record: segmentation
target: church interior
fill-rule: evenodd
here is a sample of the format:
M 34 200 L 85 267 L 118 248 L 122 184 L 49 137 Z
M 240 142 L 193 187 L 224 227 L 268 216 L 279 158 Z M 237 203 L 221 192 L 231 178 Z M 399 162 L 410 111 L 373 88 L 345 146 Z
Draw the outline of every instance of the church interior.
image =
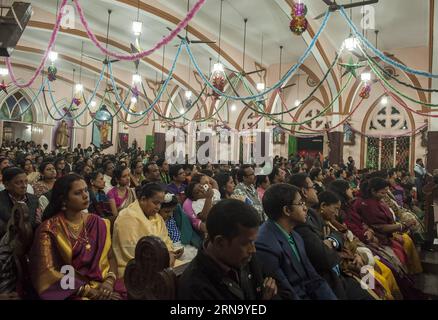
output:
M 434 0 L 137 0 L 0 0 L 0 263 L 0 300 L 20 299 L 43 300 L 83 299 L 88 300 L 272 300 L 438 300 L 438 156 L 438 18 L 438 2 Z M 71 287 L 64 288 L 67 267 L 72 268 Z

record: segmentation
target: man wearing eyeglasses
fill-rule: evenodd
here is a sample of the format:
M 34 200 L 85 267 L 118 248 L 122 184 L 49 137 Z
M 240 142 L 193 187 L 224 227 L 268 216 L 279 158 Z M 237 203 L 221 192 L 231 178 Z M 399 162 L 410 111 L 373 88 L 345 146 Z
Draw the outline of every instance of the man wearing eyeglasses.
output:
M 240 197 L 238 198 L 244 197 L 246 203 L 254 207 L 257 211 L 259 215 L 261 222 L 265 222 L 266 218 L 262 205 L 255 187 L 256 178 L 254 170 L 251 165 L 244 165 L 240 167 L 237 173 L 237 177 L 238 183 L 234 191 L 233 196 Z

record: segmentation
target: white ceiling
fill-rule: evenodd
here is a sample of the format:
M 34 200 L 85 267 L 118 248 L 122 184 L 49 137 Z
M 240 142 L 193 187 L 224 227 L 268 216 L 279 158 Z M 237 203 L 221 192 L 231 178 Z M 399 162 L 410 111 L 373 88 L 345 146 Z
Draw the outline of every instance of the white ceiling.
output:
M 242 64 L 243 36 L 243 19 L 248 17 L 247 55 L 258 62 L 261 54 L 261 34 L 264 38 L 264 51 L 263 64 L 268 65 L 279 63 L 279 46 L 284 45 L 283 62 L 295 62 L 305 49 L 306 45 L 302 38 L 292 34 L 289 29 L 289 7 L 285 6 L 286 0 L 224 0 L 222 43 L 235 49 L 240 54 L 234 54 L 233 58 L 237 63 Z M 380 0 L 376 7 L 376 25 L 380 32 L 380 49 L 388 50 L 428 45 L 428 6 L 429 0 Z M 137 9 L 115 0 L 80 0 L 91 27 L 96 34 L 106 36 L 107 10 L 112 9 L 110 38 L 126 46 L 135 39 L 131 31 L 131 24 L 137 15 Z M 205 5 L 191 23 L 197 29 L 208 34 L 212 40 L 218 41 L 220 0 L 207 0 Z M 150 13 L 140 12 L 140 19 L 143 23 L 144 29 L 141 39 L 142 49 L 149 48 L 169 32 L 166 27 L 174 28 L 176 26 Z M 349 32 L 339 13 L 334 13 L 324 34 L 329 40 L 333 47 L 328 49 L 333 51 L 338 48 Z M 50 31 L 27 27 L 19 44 L 29 45 L 45 50 L 50 36 Z M 56 42 L 56 51 L 80 59 L 81 39 L 61 33 Z M 210 57 L 216 58 L 217 54 L 206 44 L 191 46 L 203 70 L 208 71 Z M 309 10 L 308 17 L 316 31 L 321 20 L 315 21 L 311 19 L 328 7 L 320 0 L 304 0 Z M 175 12 L 178 18 L 184 18 L 187 4 L 186 0 L 160 0 L 160 5 L 168 8 L 169 12 Z M 52 13 L 53 20 L 44 22 L 54 23 L 57 0 L 30 0 L 35 10 Z M 36 54 L 24 53 L 16 51 L 12 58 L 35 65 L 39 58 Z M 84 53 L 103 59 L 102 55 L 87 38 L 84 43 Z M 114 67 L 115 71 L 131 73 L 135 70 L 132 62 L 118 62 Z M 177 39 L 166 48 L 166 66 L 168 69 L 176 51 L 174 45 L 178 43 Z M 157 71 L 144 64 L 140 69 L 147 78 L 155 79 Z M 59 61 L 61 71 L 73 69 L 73 64 Z M 354 23 L 359 24 L 361 16 L 359 9 L 354 9 L 353 14 Z M 180 64 L 188 71 L 188 59 L 185 54 L 181 56 Z M 161 51 L 150 57 L 161 64 Z M 100 68 L 99 63 L 88 59 L 83 60 Z M 83 75 L 92 79 L 95 75 L 84 70 Z M 374 41 L 374 32 L 368 35 Z M 141 0 L 152 5 L 154 2 Z M 190 0 L 192 6 L 197 0 Z M 246 70 L 253 68 L 247 64 Z M 77 25 L 81 24 L 77 17 Z

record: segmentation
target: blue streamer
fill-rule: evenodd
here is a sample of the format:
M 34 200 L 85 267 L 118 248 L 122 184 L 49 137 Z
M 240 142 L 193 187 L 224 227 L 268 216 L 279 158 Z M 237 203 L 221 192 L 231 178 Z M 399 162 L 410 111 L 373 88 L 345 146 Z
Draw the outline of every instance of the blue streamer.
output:
M 425 71 L 413 69 L 402 64 L 388 57 L 382 52 L 375 47 L 372 43 L 359 32 L 357 28 L 348 16 L 342 6 L 340 9 L 341 14 L 348 24 L 352 30 L 355 36 L 370 49 L 383 61 L 407 73 L 414 74 L 422 76 L 429 78 L 438 78 L 438 74 L 433 74 Z
M 253 100 L 261 97 L 279 88 L 289 77 L 293 75 L 296 71 L 304 62 L 310 54 L 323 30 L 324 30 L 331 15 L 331 12 L 328 10 L 325 15 L 324 19 L 318 31 L 315 35 L 310 44 L 304 53 L 298 61 L 298 63 L 291 67 L 287 73 L 283 76 L 281 80 L 271 87 L 262 92 L 255 95 L 244 97 L 235 96 L 231 96 L 227 95 L 218 89 L 214 87 L 212 83 L 207 79 L 199 66 L 196 61 L 192 53 L 188 44 L 184 42 L 185 47 L 194 66 L 205 83 L 214 91 L 221 96 L 234 100 L 240 101 L 249 100 Z

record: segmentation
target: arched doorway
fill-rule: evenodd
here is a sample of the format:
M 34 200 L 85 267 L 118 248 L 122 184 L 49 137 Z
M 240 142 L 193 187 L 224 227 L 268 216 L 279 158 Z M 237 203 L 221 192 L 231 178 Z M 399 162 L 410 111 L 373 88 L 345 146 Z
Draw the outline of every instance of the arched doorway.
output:
M 3 142 L 9 142 L 14 141 L 17 139 L 21 139 L 27 141 L 33 140 L 33 135 L 40 135 L 42 130 L 39 126 L 35 126 L 36 120 L 36 115 L 34 107 L 31 103 L 30 99 L 21 91 L 17 91 L 9 95 L 2 103 L 0 109 L 0 121 L 2 121 L 3 127 L 2 132 Z

